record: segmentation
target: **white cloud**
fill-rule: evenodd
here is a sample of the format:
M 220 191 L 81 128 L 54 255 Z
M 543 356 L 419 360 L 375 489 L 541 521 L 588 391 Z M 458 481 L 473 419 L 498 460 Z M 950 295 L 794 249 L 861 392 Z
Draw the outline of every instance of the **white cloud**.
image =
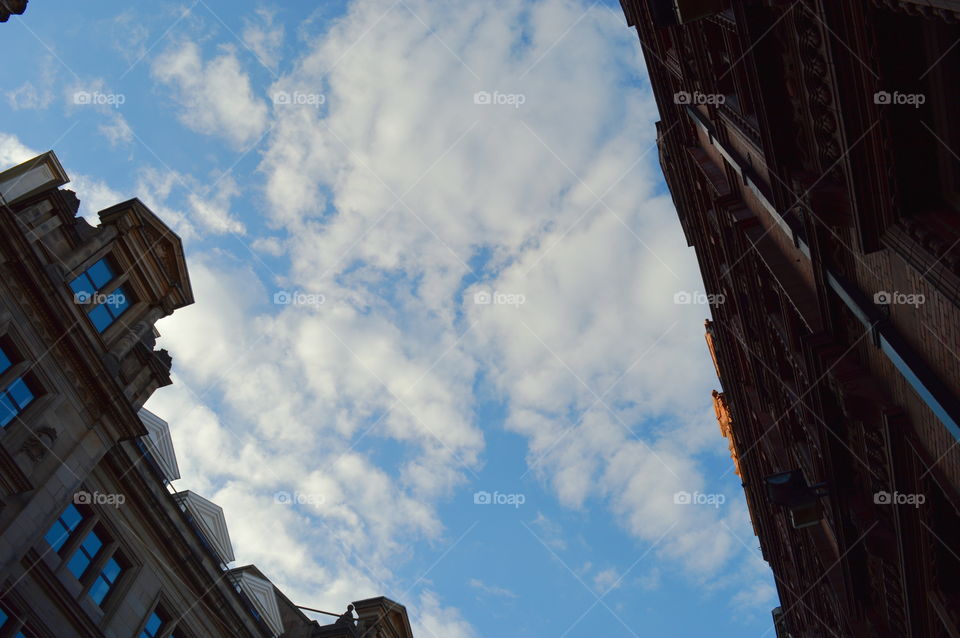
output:
M 621 576 L 615 568 L 607 568 L 595 574 L 593 580 L 594 587 L 598 594 L 603 595 L 621 586 Z
M 6 92 L 7 101 L 12 109 L 17 110 L 27 109 L 28 110 L 40 110 L 45 109 L 53 102 L 53 93 L 47 89 L 38 89 L 32 82 L 28 81 L 15 89 Z
M 125 195 L 114 189 L 106 183 L 96 178 L 80 173 L 72 173 L 68 173 L 72 181 L 68 187 L 76 192 L 80 201 L 79 214 L 93 225 L 99 224 L 98 212 L 130 198 L 130 195 Z
M 253 92 L 248 74 L 243 70 L 233 47 L 223 47 L 221 53 L 208 61 L 204 61 L 200 48 L 195 42 L 183 41 L 168 49 L 154 60 L 151 71 L 154 78 L 172 89 L 172 96 L 179 106 L 178 117 L 185 126 L 200 133 L 221 136 L 236 148 L 244 148 L 257 140 L 266 128 L 267 107 Z
M 244 18 L 243 42 L 266 67 L 275 71 L 279 64 L 284 36 L 284 25 L 274 23 L 275 12 L 261 8 L 256 10 L 254 19 Z
M 713 511 L 675 506 L 673 493 L 705 482 L 693 457 L 716 434 L 708 412 L 712 374 L 702 336 L 703 307 L 673 305 L 675 291 L 698 288 L 699 277 L 668 197 L 657 196 L 652 96 L 621 84 L 622 68 L 610 67 L 611 47 L 632 62 L 636 41 L 609 10 L 591 9 L 568 36 L 577 47 L 553 46 L 584 9 L 575 3 L 472 5 L 450 13 L 419 2 L 410 6 L 457 55 L 453 54 L 406 11 L 390 10 L 387 2 L 357 3 L 274 89 L 325 85 L 328 111 L 279 109 L 264 161 L 271 215 L 292 234 L 293 279 L 320 291 L 345 286 L 378 308 L 375 289 L 388 273 L 405 273 L 419 285 L 405 290 L 396 309 L 435 334 L 458 334 L 454 304 L 461 303 L 467 325 L 477 326 L 464 338 L 464 349 L 487 367 L 509 406 L 509 428 L 530 438 L 529 463 L 566 506 L 580 507 L 589 499 L 603 499 L 629 532 L 652 543 L 676 524 L 658 548 L 699 572 L 713 572 L 738 549 Z M 497 278 L 467 290 L 465 303 L 456 294 L 470 257 L 490 248 Z M 471 304 L 472 292 L 483 289 L 520 294 L 527 300 L 521 307 Z M 523 95 L 523 106 L 473 103 L 476 91 Z M 503 25 L 519 23 L 522 12 L 530 27 L 523 47 Z M 681 423 L 675 432 L 649 431 L 643 424 L 653 419 Z M 379 17 L 377 28 L 366 38 L 359 37 Z
M 0 132 L 0 167 L 0 171 L 17 165 L 38 155 L 37 151 L 31 149 L 22 143 L 18 137 L 12 134 Z
M 511 598 L 518 598 L 518 595 L 509 589 L 493 585 L 488 585 L 479 579 L 471 578 L 468 582 L 469 586 L 489 595 L 498 597 Z
M 282 239 L 275 237 L 262 237 L 255 240 L 251 243 L 251 248 L 256 251 L 273 256 L 280 256 L 284 254 L 284 245 Z
M 40 72 L 35 85 L 33 81 L 27 81 L 18 87 L 5 92 L 10 108 L 14 110 L 43 110 L 49 107 L 54 99 L 54 85 L 58 76 L 59 62 L 53 54 L 44 56 L 39 62 Z
M 716 384 L 701 332 L 707 308 L 673 305 L 675 291 L 699 289 L 699 277 L 668 197 L 659 195 L 654 143 L 655 105 L 646 88 L 624 84 L 624 76 L 641 76 L 634 35 L 609 10 L 566 1 L 447 5 L 411 1 L 410 12 L 384 1 L 352 2 L 347 15 L 308 43 L 292 70 L 269 87 L 273 91 L 323 91 L 325 108 L 276 108 L 259 169 L 265 178 L 263 212 L 271 235 L 251 238 L 254 250 L 291 259 L 291 269 L 260 282 L 254 270 L 222 252 L 192 256 L 190 268 L 198 303 L 163 321 L 160 328 L 184 385 L 198 389 L 204 400 L 166 389 L 155 400 L 159 415 L 170 409 L 176 440 L 198 431 L 206 445 L 191 444 L 181 464 L 185 476 L 205 476 L 211 490 L 240 508 L 268 507 L 271 521 L 230 517 L 239 545 L 282 585 L 335 609 L 350 598 L 344 582 L 330 583 L 328 575 L 345 573 L 371 594 L 389 591 L 404 548 L 423 539 L 439 545 L 448 538 L 437 509 L 483 465 L 486 423 L 477 422 L 474 382 L 481 370 L 507 408 L 506 428 L 528 439 L 527 467 L 561 502 L 573 510 L 606 512 L 641 544 L 700 578 L 716 577 L 742 548 L 724 527 L 742 530 L 744 512 L 675 504 L 674 493 L 706 488 L 699 454 L 727 452 L 710 413 L 710 389 Z M 205 63 L 197 45 L 189 42 L 158 57 L 152 73 L 172 87 L 187 126 L 240 144 L 267 130 L 267 108 L 255 99 L 232 49 Z M 231 229 L 228 193 L 220 206 L 190 207 L 190 217 L 162 207 L 178 176 L 157 172 L 145 181 L 163 216 L 190 232 Z M 418 625 L 440 636 L 473 636 L 468 623 L 428 591 L 419 600 Z M 555 551 L 567 547 L 561 526 L 539 513 L 532 526 Z M 274 536 L 309 545 L 316 553 L 300 564 L 271 546 Z M 520 306 L 471 303 L 480 289 L 524 295 Z M 270 301 L 280 289 L 325 298 L 323 303 L 275 306 Z M 523 106 L 474 103 L 478 90 L 524 96 Z M 277 511 L 271 497 L 277 490 L 306 495 L 308 502 Z M 487 260 L 481 281 L 464 289 L 465 282 L 481 255 Z M 385 441 L 393 451 L 386 462 L 368 451 Z M 616 583 L 613 571 L 596 574 L 596 585 Z
M 116 112 L 111 114 L 109 123 L 100 125 L 98 129 L 108 140 L 113 147 L 122 144 L 129 144 L 133 139 L 133 131 L 126 119 L 119 113 Z
M 443 607 L 437 595 L 427 590 L 421 596 L 412 620 L 414 635 L 426 638 L 474 638 L 478 636 L 469 623 L 462 619 L 459 613 L 455 608 Z
M 135 14 L 132 9 L 127 9 L 115 17 L 108 25 L 110 32 L 108 41 L 113 45 L 113 49 L 129 64 L 134 64 L 143 58 L 148 53 L 147 42 L 150 34 L 148 28 L 142 23 L 143 17 Z
M 216 234 L 232 233 L 241 235 L 246 233 L 245 225 L 230 214 L 230 205 L 232 200 L 240 194 L 240 189 L 233 177 L 225 176 L 217 181 L 213 186 L 215 190 L 212 197 L 204 197 L 192 192 L 188 196 L 188 200 L 194 215 L 200 223 L 210 231 Z

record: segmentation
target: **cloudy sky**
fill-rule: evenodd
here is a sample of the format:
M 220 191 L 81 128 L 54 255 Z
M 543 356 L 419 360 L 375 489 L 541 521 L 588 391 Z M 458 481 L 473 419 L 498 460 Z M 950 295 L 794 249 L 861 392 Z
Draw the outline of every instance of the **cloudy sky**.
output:
M 87 218 L 113 203 L 138 196 L 183 238 L 197 303 L 159 322 L 160 342 L 174 357 L 175 384 L 154 395 L 147 407 L 170 422 L 182 473 L 178 488 L 194 490 L 224 507 L 239 564 L 255 563 L 297 603 L 340 612 L 350 600 L 383 594 L 408 605 L 418 638 L 614 636 L 773 636 L 769 610 L 777 603 L 709 397 L 717 382 L 702 336 L 707 304 L 678 302 L 703 290 L 692 249 L 687 247 L 657 164 L 654 123 L 658 119 L 635 32 L 627 28 L 618 3 L 559 0 L 477 2 L 409 0 L 268 3 L 249 0 L 131 3 L 107 0 L 96 3 L 38 2 L 0 28 L 6 65 L 0 93 L 0 164 L 6 166 L 53 148 L 67 168 Z

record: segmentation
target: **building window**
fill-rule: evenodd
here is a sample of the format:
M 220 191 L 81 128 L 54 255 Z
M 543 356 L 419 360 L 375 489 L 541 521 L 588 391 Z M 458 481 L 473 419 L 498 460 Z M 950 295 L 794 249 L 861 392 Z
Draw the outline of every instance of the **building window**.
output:
M 88 595 L 100 606 L 116 584 L 124 569 L 124 561 L 118 552 L 111 550 L 115 545 L 99 525 L 90 530 L 90 525 L 85 525 L 89 530 L 67 559 L 67 569 L 77 579 L 89 587 Z M 70 539 L 75 536 L 84 521 L 91 518 L 73 504 L 69 504 L 45 535 L 45 539 L 54 551 L 60 552 Z
M 19 415 L 23 412 L 27 405 L 31 403 L 36 397 L 24 377 L 20 376 L 15 379 L 0 391 L 0 427 L 5 427 Z M 5 348 L 0 347 L 0 375 L 12 368 L 11 356 Z
M 142 632 L 140 634 L 140 638 L 158 638 L 161 634 L 162 627 L 167 623 L 166 615 L 158 609 L 151 613 Z
M 84 515 L 74 504 L 70 504 L 64 511 L 46 534 L 45 538 L 47 542 L 55 552 L 59 552 L 68 539 L 70 538 L 84 519 Z
M 130 306 L 130 298 L 122 286 L 115 286 L 108 295 L 101 293 L 116 276 L 113 269 L 105 258 L 98 261 L 69 283 L 76 303 L 88 306 L 87 315 L 97 330 L 102 333 L 108 327 L 116 321 Z
M 15 618 L 11 618 L 9 613 L 4 609 L 0 607 L 0 634 L 5 635 L 9 635 L 13 638 L 27 638 L 27 635 L 21 630 L 16 631 L 16 633 L 10 633 L 18 629 L 23 629 L 23 623 Z
M 103 542 L 94 530 L 89 532 L 71 558 L 68 563 L 68 570 L 79 580 L 81 579 L 103 546 Z
M 117 556 L 108 559 L 97 576 L 89 592 L 90 597 L 100 606 L 103 601 L 115 585 L 123 570 Z

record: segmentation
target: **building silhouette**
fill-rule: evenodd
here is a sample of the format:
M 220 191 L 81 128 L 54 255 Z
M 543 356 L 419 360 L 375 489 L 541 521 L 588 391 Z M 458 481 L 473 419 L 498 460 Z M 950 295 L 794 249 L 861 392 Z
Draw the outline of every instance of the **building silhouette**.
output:
M 661 165 L 689 245 L 695 248 L 712 314 L 706 337 L 724 391 L 713 396 L 718 422 L 729 443 L 763 555 L 774 573 L 781 604 L 774 612 L 778 637 L 948 638 L 960 636 L 960 305 L 960 47 L 960 0 L 620 0 L 629 25 L 636 27 L 662 120 L 657 125 Z
M 27 8 L 28 0 L 0 0 L 0 22 L 7 22 L 11 15 L 22 15 Z
M 101 211 L 97 227 L 77 215 L 79 200 L 72 191 L 61 188 L 69 179 L 52 150 L 0 174 L 0 637 L 55 638 L 77 637 L 206 638 L 413 637 L 404 607 L 384 598 L 355 601 L 356 614 L 326 625 L 310 619 L 253 565 L 230 568 L 235 559 L 222 509 L 193 491 L 173 488 L 179 472 L 167 422 L 142 407 L 156 389 L 170 384 L 171 357 L 156 345 L 155 321 L 194 301 L 181 241 L 140 201 L 135 198 Z

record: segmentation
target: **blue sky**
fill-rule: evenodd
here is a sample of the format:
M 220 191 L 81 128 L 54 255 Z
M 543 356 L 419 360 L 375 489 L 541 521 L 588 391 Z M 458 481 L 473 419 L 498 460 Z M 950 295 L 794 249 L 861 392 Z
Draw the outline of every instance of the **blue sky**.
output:
M 1 90 L 0 159 L 6 166 L 52 147 L 70 173 L 86 217 L 127 197 L 139 197 L 184 238 L 197 304 L 159 322 L 160 342 L 174 357 L 175 384 L 156 393 L 148 407 L 170 422 L 183 477 L 177 487 L 194 490 L 224 506 L 239 564 L 255 563 L 298 603 L 338 611 L 352 600 L 383 593 L 408 605 L 418 637 L 523 636 L 772 636 L 769 610 L 778 603 L 709 401 L 717 383 L 702 336 L 706 305 L 676 303 L 677 293 L 703 291 L 694 255 L 685 243 L 657 164 L 654 123 L 657 116 L 635 33 L 626 27 L 618 4 L 555 0 L 478 3 L 361 0 L 312 4 L 190 0 L 184 3 L 32 3 L 25 15 L 1 26 L 8 65 Z M 678 491 L 700 494 L 701 504 L 676 503 Z

